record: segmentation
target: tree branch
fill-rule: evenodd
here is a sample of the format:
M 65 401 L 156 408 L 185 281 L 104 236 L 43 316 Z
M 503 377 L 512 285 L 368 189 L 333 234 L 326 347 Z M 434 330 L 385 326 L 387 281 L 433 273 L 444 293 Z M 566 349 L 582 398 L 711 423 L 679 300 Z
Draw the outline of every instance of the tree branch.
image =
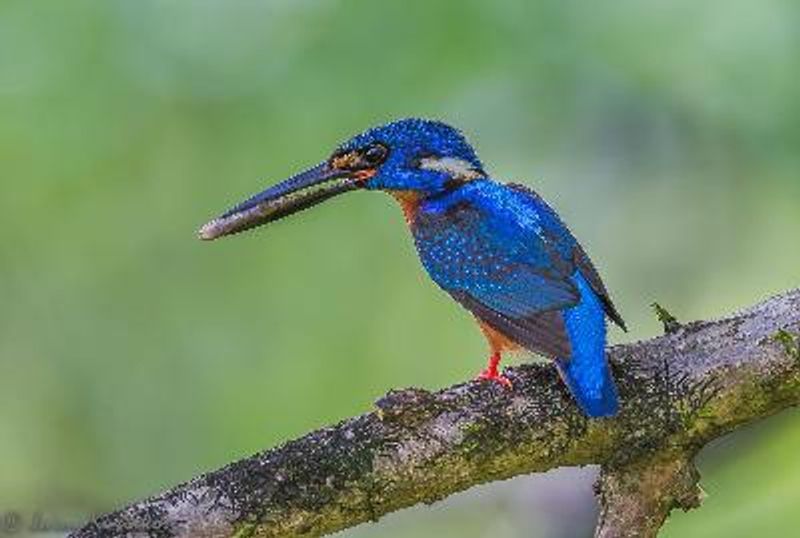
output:
M 420 502 L 431 503 L 477 484 L 564 466 L 601 464 L 597 488 L 601 509 L 597 537 L 654 536 L 673 507 L 688 509 L 698 506 L 702 497 L 692 458 L 708 442 L 740 426 L 800 403 L 800 353 L 796 336 L 800 331 L 800 290 L 792 291 L 724 320 L 680 325 L 668 334 L 647 341 L 611 347 L 610 354 L 624 407 L 615 419 L 586 420 L 576 408 L 551 365 L 524 365 L 507 371 L 515 386 L 511 391 L 493 384 L 470 382 L 433 393 L 418 389 L 394 390 L 376 402 L 376 409 L 199 477 L 159 495 L 102 517 L 71 534 L 73 538 L 120 536 L 184 537 L 259 537 L 318 536 L 351 527 Z

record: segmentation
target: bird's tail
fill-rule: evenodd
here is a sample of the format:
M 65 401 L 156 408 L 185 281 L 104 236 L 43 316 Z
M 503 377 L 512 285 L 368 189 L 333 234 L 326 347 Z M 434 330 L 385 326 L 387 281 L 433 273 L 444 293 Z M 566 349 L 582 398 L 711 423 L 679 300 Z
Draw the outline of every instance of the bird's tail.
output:
M 578 364 L 581 360 L 574 357 L 568 361 L 560 359 L 556 361 L 561 375 L 573 396 L 586 415 L 593 418 L 613 416 L 618 412 L 619 405 L 616 387 L 608 366 L 603 358 L 596 371 L 593 363 L 589 369 L 583 368 Z
M 579 276 L 576 280 L 582 296 L 581 302 L 576 306 L 564 311 L 564 321 L 571 341 L 572 355 L 569 359 L 557 359 L 556 364 L 566 385 L 583 411 L 589 416 L 595 418 L 612 416 L 617 413 L 619 406 L 617 391 L 605 353 L 606 335 L 605 313 L 602 304 L 583 278 Z

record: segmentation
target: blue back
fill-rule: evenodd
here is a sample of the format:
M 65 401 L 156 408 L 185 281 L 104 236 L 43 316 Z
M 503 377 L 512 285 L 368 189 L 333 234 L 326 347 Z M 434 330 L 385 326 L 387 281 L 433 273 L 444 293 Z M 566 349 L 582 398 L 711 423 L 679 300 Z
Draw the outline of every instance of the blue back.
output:
M 412 228 L 423 264 L 435 282 L 448 291 L 465 290 L 493 308 L 510 315 L 523 316 L 545 309 L 560 308 L 577 303 L 579 297 L 577 287 L 566 278 L 570 275 L 569 253 L 575 244 L 574 238 L 553 216 L 552 212 L 538 200 L 531 198 L 524 193 L 487 179 L 474 181 L 448 195 L 422 202 Z

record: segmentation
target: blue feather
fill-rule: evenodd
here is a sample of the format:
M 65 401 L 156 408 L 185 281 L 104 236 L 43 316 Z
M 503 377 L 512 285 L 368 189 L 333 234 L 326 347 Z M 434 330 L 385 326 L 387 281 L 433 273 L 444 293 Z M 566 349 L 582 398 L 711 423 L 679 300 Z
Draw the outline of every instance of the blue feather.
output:
M 572 346 L 572 356 L 568 359 L 557 358 L 556 363 L 565 382 L 578 403 L 587 415 L 594 417 L 612 416 L 617 413 L 619 405 L 617 392 L 606 357 L 605 349 L 606 341 L 606 325 L 603 305 L 584 277 L 579 272 L 573 277 L 583 297 L 577 306 L 564 310 L 564 316 L 567 330 Z

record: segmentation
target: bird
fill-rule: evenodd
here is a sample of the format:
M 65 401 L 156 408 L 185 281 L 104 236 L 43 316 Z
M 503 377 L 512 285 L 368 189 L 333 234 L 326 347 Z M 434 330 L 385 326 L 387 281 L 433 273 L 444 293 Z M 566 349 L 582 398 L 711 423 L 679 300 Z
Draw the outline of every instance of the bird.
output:
M 606 354 L 607 318 L 624 330 L 628 330 L 590 258 L 557 213 L 533 190 L 520 184 L 500 182 L 489 175 L 462 131 L 435 119 L 406 118 L 368 129 L 338 146 L 326 160 L 249 198 L 201 227 L 197 235 L 205 241 L 236 234 L 283 218 L 350 191 L 385 191 L 398 200 L 423 266 L 433 281 L 474 316 L 489 345 L 488 365 L 476 378 L 514 390 L 510 379 L 498 369 L 504 353 L 524 350 L 551 359 L 580 409 L 590 418 L 612 417 L 619 411 L 619 396 Z

